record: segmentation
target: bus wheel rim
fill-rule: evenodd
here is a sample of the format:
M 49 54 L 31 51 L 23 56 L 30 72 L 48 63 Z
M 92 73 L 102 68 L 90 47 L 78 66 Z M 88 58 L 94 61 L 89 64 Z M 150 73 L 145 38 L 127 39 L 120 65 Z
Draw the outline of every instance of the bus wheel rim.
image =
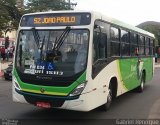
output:
M 112 94 L 111 89 L 109 89 L 109 93 L 107 99 L 108 103 L 111 103 L 112 99 Z
M 144 84 L 143 79 L 141 83 L 141 88 L 144 89 Z

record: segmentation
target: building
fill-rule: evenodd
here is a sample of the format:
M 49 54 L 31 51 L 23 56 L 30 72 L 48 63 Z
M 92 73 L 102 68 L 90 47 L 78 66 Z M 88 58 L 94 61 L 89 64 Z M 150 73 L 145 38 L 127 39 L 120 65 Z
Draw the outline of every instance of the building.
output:
M 15 46 L 15 39 L 11 38 L 9 38 L 9 47 L 11 47 Z M 0 47 L 5 47 L 5 38 L 0 38 Z

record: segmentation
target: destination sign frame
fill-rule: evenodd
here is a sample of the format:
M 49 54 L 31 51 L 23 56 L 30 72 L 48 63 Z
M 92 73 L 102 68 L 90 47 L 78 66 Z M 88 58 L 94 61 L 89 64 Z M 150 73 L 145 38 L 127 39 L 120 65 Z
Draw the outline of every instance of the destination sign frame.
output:
M 27 15 L 23 16 L 20 24 L 21 27 L 41 27 L 58 26 L 70 26 L 85 25 L 89 25 L 91 22 L 91 14 L 89 13 L 46 13 L 48 14 L 43 14 Z

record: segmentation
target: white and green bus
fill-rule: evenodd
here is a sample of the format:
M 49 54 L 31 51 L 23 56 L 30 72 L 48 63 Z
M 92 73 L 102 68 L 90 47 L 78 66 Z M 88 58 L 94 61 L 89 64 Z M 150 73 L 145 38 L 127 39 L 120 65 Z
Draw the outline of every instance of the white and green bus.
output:
M 89 111 L 98 107 L 102 107 L 106 111 L 110 106 L 112 101 L 118 96 L 131 90 L 135 89 L 139 92 L 142 92 L 144 87 L 145 83 L 152 79 L 154 70 L 154 35 L 148 32 L 124 23 L 96 12 L 72 11 L 53 11 L 51 12 L 43 12 L 27 14 L 22 17 L 18 30 L 16 51 L 13 69 L 13 101 L 23 103 L 27 103 L 46 108 L 58 108 L 81 111 Z

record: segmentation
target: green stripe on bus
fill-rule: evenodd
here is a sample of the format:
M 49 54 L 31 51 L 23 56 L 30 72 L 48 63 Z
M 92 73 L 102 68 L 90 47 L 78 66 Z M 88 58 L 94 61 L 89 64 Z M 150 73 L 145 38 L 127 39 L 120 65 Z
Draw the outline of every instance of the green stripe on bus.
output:
M 123 79 L 122 81 L 122 76 L 120 70 L 119 60 L 116 61 L 117 63 L 118 75 L 119 75 L 121 83 L 122 83 L 123 88 L 127 91 L 128 90 L 124 84 Z
M 63 96 L 67 96 L 68 94 L 69 93 L 65 93 L 53 92 L 49 92 L 45 91 L 42 93 L 39 89 L 37 92 L 37 90 L 23 89 L 22 90 L 22 91 L 34 93 L 40 94 L 53 95 Z

